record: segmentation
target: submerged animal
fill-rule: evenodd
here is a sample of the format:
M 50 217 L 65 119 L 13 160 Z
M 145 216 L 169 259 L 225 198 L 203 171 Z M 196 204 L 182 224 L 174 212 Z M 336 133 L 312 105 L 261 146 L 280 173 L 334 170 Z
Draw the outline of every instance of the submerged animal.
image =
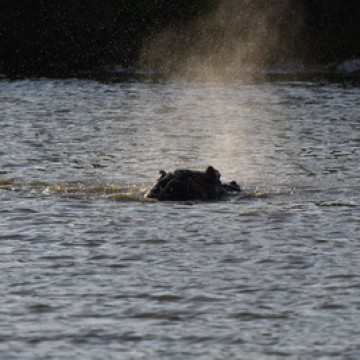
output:
M 148 192 L 145 196 L 149 198 L 157 199 L 161 201 L 175 201 L 198 200 L 203 200 L 207 201 L 212 200 L 218 200 L 229 194 L 242 191 L 240 187 L 235 181 L 228 183 L 222 183 L 220 180 L 221 175 L 219 171 L 210 166 L 204 172 L 200 171 L 180 169 L 167 173 L 162 170 L 159 172 L 161 176 L 153 187 Z

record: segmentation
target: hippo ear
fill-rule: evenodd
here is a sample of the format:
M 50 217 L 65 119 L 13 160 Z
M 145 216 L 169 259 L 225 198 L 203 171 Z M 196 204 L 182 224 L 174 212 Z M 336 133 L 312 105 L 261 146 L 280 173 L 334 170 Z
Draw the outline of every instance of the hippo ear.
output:
M 164 170 L 160 170 L 159 173 L 161 175 L 159 179 L 159 180 L 166 176 L 167 175 L 165 171 Z
M 217 179 L 219 180 L 221 176 L 219 171 L 215 169 L 214 168 L 213 166 L 209 166 L 206 170 L 205 174 L 212 180 L 216 180 Z

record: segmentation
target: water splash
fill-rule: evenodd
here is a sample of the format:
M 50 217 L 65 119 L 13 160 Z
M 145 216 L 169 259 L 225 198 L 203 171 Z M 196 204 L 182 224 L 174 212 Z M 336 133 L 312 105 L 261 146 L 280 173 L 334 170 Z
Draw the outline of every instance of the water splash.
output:
M 0 179 L 0 191 L 22 191 L 26 194 L 30 194 L 34 196 L 49 195 L 58 195 L 64 198 L 89 199 L 107 199 L 127 201 L 149 201 L 149 199 L 145 199 L 144 195 L 148 189 L 148 187 L 141 185 L 125 185 L 103 184 L 88 184 L 80 182 L 67 182 L 51 185 L 44 182 L 20 182 L 8 179 Z
M 276 0 L 271 2 L 260 0 L 220 0 L 214 11 L 199 18 L 185 29 L 177 23 L 158 34 L 154 35 L 146 41 L 142 51 L 141 62 L 142 68 L 159 70 L 163 69 L 170 70 L 172 74 L 204 80 L 229 80 L 240 77 L 245 78 L 264 77 L 258 70 L 262 66 L 283 61 L 299 50 L 299 38 L 303 26 L 301 6 L 293 0 Z

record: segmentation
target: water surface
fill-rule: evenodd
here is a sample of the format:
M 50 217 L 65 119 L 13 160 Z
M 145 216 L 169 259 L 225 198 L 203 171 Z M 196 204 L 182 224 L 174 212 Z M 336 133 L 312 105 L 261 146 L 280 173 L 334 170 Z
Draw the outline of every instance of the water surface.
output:
M 359 158 L 360 154 L 360 89 L 356 84 L 319 81 L 280 81 L 253 83 L 190 82 L 186 81 L 101 83 L 83 80 L 41 80 L 0 81 L 0 210 L 1 300 L 0 353 L 4 359 L 146 359 L 156 358 L 187 359 L 358 359 L 360 355 L 360 244 Z M 159 169 L 170 170 L 177 168 L 205 169 L 210 164 L 221 171 L 224 180 L 236 180 L 242 184 L 245 193 L 222 202 L 166 203 L 144 200 L 143 195 L 157 177 Z

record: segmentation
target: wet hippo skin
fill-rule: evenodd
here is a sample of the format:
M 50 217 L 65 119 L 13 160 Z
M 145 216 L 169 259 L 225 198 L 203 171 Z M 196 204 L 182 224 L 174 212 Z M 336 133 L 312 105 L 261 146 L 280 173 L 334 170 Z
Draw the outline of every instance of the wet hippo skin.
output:
M 160 172 L 161 176 L 153 187 L 149 191 L 146 195 L 147 198 L 151 198 L 163 201 L 175 201 L 198 200 L 202 200 L 206 201 L 213 200 L 218 200 L 229 194 L 242 191 L 240 187 L 235 181 L 228 183 L 222 183 L 220 180 L 221 175 L 219 171 L 210 166 L 205 171 L 201 171 L 180 169 L 167 173 L 162 170 Z

